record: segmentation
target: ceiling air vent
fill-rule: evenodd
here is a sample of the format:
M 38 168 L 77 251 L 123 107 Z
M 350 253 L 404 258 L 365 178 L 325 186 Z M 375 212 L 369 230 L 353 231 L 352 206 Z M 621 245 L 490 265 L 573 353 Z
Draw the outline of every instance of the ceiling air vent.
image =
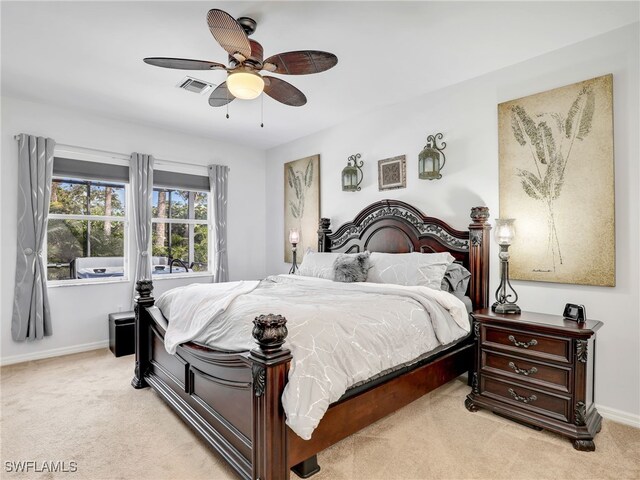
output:
M 185 90 L 191 92 L 199 94 L 205 94 L 213 88 L 213 85 L 202 80 L 187 76 L 179 83 L 178 83 L 177 87 Z

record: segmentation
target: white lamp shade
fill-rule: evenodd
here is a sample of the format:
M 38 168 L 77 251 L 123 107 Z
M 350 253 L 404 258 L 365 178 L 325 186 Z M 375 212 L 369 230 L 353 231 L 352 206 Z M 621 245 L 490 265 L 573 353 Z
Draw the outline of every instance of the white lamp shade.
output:
M 231 73 L 227 79 L 227 86 L 230 93 L 235 97 L 241 99 L 248 100 L 257 98 L 262 92 L 264 88 L 264 81 L 260 75 L 253 73 L 241 71 L 242 72 Z
M 293 244 L 295 244 L 299 243 L 299 234 L 298 230 L 294 229 L 291 229 L 289 233 L 289 242 Z
M 515 227 L 514 225 L 515 219 L 509 218 L 502 219 L 498 218 L 496 221 L 496 226 L 494 234 L 495 238 L 499 245 L 511 245 L 512 242 L 515 236 Z

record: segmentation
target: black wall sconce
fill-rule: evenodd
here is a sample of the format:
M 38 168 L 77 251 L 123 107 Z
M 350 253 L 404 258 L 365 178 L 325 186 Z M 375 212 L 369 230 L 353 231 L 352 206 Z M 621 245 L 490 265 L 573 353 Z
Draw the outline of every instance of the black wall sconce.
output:
M 446 159 L 443 151 L 447 144 L 443 141 L 440 146 L 437 142 L 443 138 L 442 132 L 435 135 L 429 135 L 427 138 L 427 143 L 419 155 L 419 178 L 422 179 L 433 180 L 442 178 L 440 171 L 444 167 Z
M 348 157 L 348 163 L 342 172 L 342 191 L 355 192 L 361 190 L 360 185 L 363 179 L 363 175 L 362 171 L 363 161 L 357 162 L 361 158 L 361 154 L 356 154 Z

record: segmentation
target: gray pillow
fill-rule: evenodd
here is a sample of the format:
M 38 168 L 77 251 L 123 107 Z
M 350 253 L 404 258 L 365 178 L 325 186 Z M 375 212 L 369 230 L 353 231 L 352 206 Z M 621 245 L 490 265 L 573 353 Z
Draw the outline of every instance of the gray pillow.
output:
M 362 252 L 364 253 L 352 254 L 342 254 L 337 257 L 333 264 L 334 278 L 335 281 L 344 282 L 366 282 L 368 271 L 370 267 L 369 252 Z
M 471 274 L 468 270 L 458 263 L 454 262 L 448 266 L 441 284 L 441 290 L 460 295 L 465 295 L 470 280 Z

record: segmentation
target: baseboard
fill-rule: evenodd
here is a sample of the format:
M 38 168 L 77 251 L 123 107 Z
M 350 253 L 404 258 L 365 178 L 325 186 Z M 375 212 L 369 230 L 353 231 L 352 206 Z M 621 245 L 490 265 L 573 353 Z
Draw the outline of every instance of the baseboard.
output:
M 6 357 L 0 359 L 0 366 L 4 366 L 14 364 L 60 356 L 88 351 L 105 348 L 108 348 L 109 344 L 108 340 L 101 341 L 84 344 L 41 351 L 33 352 L 26 354 L 17 355 Z
M 637 428 L 640 428 L 640 416 L 612 408 L 596 404 L 596 407 L 601 416 L 607 419 L 630 426 Z

